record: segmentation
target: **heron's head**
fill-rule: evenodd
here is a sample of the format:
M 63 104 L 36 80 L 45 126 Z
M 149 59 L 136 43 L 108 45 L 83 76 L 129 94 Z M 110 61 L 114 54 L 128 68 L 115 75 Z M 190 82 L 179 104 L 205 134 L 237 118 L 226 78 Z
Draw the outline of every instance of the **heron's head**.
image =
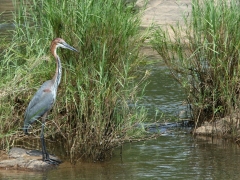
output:
M 51 51 L 54 56 L 56 53 L 56 49 L 59 47 L 68 49 L 74 51 L 78 52 L 77 50 L 68 44 L 62 39 L 61 38 L 57 38 L 53 40 L 51 44 Z

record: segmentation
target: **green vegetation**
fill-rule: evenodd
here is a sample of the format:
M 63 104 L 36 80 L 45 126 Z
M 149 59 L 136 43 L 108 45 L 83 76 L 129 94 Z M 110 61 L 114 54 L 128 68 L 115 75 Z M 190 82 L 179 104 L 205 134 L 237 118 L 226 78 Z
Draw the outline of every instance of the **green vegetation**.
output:
M 188 95 L 187 100 L 191 107 L 191 111 L 194 119 L 197 125 L 201 125 L 204 121 L 214 121 L 219 118 L 235 113 L 240 104 L 239 92 L 240 72 L 239 74 L 240 66 L 239 62 L 240 58 L 240 20 L 239 1 L 233 0 L 228 1 L 222 0 L 213 1 L 203 0 L 192 0 L 192 12 L 186 16 L 183 23 L 176 26 L 171 26 L 167 31 L 163 28 L 158 28 L 154 33 L 152 44 L 168 66 L 176 80 L 182 85 Z M 238 127 L 238 123 L 234 123 L 235 128 Z
M 135 105 L 137 94 L 144 79 L 143 74 L 138 72 L 138 66 L 141 60 L 138 54 L 139 48 L 145 37 L 139 33 L 140 15 L 135 13 L 121 1 L 109 0 L 65 0 L 61 1 L 53 0 L 36 1 L 32 0 L 21 0 L 15 19 L 16 28 L 13 32 L 12 41 L 1 55 L 0 67 L 0 116 L 1 148 L 5 149 L 15 144 L 16 140 L 29 141 L 33 136 L 28 137 L 22 136 L 23 117 L 26 107 L 39 86 L 45 81 L 52 78 L 55 72 L 55 62 L 50 55 L 49 47 L 51 40 L 57 37 L 61 37 L 69 44 L 78 49 L 81 53 L 74 53 L 69 51 L 59 50 L 60 57 L 63 65 L 63 76 L 58 92 L 57 101 L 51 113 L 49 114 L 45 132 L 48 139 L 60 142 L 71 162 L 79 160 L 103 160 L 111 156 L 112 148 L 128 138 L 133 138 L 139 135 L 134 125 L 145 120 L 145 110 Z M 40 123 L 35 123 L 31 129 L 37 139 L 40 129 Z M 135 81 L 140 78 L 140 82 Z

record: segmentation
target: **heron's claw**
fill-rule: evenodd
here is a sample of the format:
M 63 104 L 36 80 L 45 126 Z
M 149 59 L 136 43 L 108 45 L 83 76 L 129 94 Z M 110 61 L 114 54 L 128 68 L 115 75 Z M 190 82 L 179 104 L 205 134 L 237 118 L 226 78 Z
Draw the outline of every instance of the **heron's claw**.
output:
M 44 160 L 43 158 L 43 161 L 51 165 L 58 165 L 62 163 L 62 161 L 49 158 L 45 158 Z
M 50 158 L 48 153 L 43 153 L 43 161 L 49 164 L 54 165 L 58 165 L 62 163 L 62 161 L 56 159 Z

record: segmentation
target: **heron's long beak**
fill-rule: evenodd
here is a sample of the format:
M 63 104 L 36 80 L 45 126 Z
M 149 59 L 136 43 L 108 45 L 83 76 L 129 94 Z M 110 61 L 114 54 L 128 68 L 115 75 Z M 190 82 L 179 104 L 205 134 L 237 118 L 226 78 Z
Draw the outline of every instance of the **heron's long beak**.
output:
M 62 44 L 64 45 L 64 47 L 70 50 L 74 51 L 78 52 L 80 52 L 68 44 L 66 43 Z

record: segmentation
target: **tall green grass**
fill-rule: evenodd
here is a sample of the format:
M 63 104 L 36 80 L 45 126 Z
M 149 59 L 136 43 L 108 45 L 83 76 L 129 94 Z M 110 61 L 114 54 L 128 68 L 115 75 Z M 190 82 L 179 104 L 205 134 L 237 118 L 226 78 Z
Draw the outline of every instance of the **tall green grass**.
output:
M 71 162 L 75 162 L 80 159 L 91 160 L 103 160 L 111 156 L 112 148 L 124 141 L 127 137 L 134 138 L 137 130 L 134 126 L 145 119 L 145 110 L 135 104 L 141 84 L 135 80 L 143 75 L 138 72 L 140 60 L 139 54 L 139 47 L 146 36 L 139 34 L 140 14 L 134 14 L 130 8 L 126 7 L 124 2 L 111 0 L 76 0 L 66 1 L 48 0 L 44 1 L 22 0 L 16 14 L 16 29 L 13 33 L 13 39 L 9 48 L 5 50 L 4 57 L 1 63 L 1 72 L 0 88 L 1 96 L 0 119 L 1 123 L 0 127 L 3 138 L 12 132 L 21 136 L 21 132 L 15 131 L 23 125 L 23 114 L 32 96 L 43 82 L 53 77 L 55 70 L 55 62 L 50 55 L 49 46 L 52 39 L 56 37 L 61 37 L 69 44 L 78 49 L 80 53 L 75 53 L 64 50 L 58 50 L 63 64 L 63 76 L 58 92 L 56 104 L 48 117 L 49 121 L 46 126 L 47 137 L 60 142 Z M 40 124 L 34 124 L 33 132 L 39 133 Z M 1 147 L 7 148 L 6 141 L 14 142 L 8 139 L 2 142 Z M 130 108 L 129 104 L 133 104 Z
M 193 118 L 198 126 L 205 121 L 212 121 L 230 114 L 239 108 L 239 85 L 240 79 L 239 68 L 240 50 L 239 46 L 240 38 L 240 21 L 239 1 L 233 0 L 226 1 L 222 0 L 211 1 L 205 0 L 192 0 L 192 6 L 191 13 L 184 18 L 184 22 L 174 26 L 170 26 L 170 31 L 163 28 L 157 29 L 154 33 L 152 44 L 161 56 L 171 71 L 173 75 L 186 91 L 188 101 L 191 107 Z M 173 32 L 172 36 L 169 32 Z

